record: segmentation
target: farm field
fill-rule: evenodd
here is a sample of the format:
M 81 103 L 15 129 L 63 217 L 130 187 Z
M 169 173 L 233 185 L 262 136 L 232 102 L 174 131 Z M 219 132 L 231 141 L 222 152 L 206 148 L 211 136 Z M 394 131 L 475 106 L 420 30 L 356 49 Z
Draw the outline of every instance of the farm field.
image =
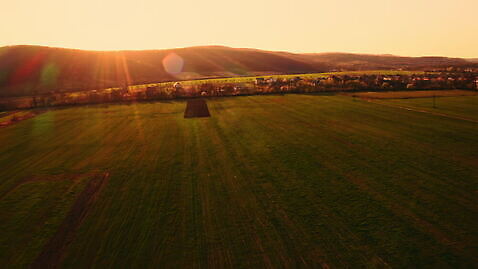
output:
M 478 91 L 472 90 L 420 90 L 416 91 L 394 91 L 366 92 L 348 93 L 344 95 L 356 97 L 376 99 L 405 99 L 420 98 L 443 97 L 470 96 L 478 96 Z M 445 103 L 449 103 L 450 99 L 446 99 Z
M 352 76 L 353 75 L 414 75 L 412 74 L 421 75 L 427 73 L 423 71 L 414 71 L 392 70 L 368 70 L 366 71 L 348 71 L 336 72 L 318 73 L 296 74 L 279 74 L 275 75 L 253 76 L 232 77 L 222 78 L 212 78 L 189 80 L 179 81 L 184 85 L 198 85 L 207 83 L 216 84 L 239 83 L 249 83 L 254 82 L 258 78 L 292 79 L 296 77 L 300 77 L 306 79 L 313 79 L 323 77 L 327 77 L 333 75 L 339 76 L 348 75 Z M 145 84 L 129 86 L 130 90 L 131 89 L 143 88 L 149 86 L 168 85 L 172 85 L 177 82 L 166 82 Z
M 477 94 L 472 96 L 460 96 L 441 98 L 435 98 L 435 109 L 433 106 L 433 98 L 427 98 L 405 99 L 401 100 L 397 99 L 381 100 L 384 104 L 397 105 L 409 108 L 422 110 L 433 113 L 442 113 L 454 117 L 460 117 L 472 120 L 478 121 L 478 115 L 477 111 L 478 103 L 478 98 Z
M 60 266 L 71 268 L 105 267 L 166 268 L 210 268 L 351 267 L 389 267 L 470 268 L 478 265 L 478 197 L 478 123 L 458 118 L 463 117 L 476 119 L 478 114 L 477 96 L 437 98 L 436 108 L 430 108 L 432 98 L 368 101 L 345 96 L 291 94 L 206 99 L 211 117 L 184 119 L 186 100 L 119 105 L 98 105 L 52 110 L 0 129 L 0 264 L 6 268 Z M 455 118 L 402 109 L 406 107 L 429 109 Z

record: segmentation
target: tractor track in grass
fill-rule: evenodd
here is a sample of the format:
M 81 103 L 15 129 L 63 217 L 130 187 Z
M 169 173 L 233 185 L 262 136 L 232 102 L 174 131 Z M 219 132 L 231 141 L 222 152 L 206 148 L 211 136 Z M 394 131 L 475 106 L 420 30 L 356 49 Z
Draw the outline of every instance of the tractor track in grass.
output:
M 454 238 L 425 219 L 417 215 L 405 207 L 398 205 L 394 205 L 394 203 L 385 196 L 382 195 L 368 185 L 368 183 L 359 177 L 354 176 L 347 173 L 340 172 L 339 175 L 349 180 L 361 190 L 365 193 L 369 194 L 376 200 L 381 202 L 386 205 L 389 211 L 398 217 L 403 218 L 415 224 L 421 232 L 430 236 L 442 245 L 451 248 L 459 256 L 461 252 L 468 259 L 475 260 L 469 246 L 466 243 Z M 327 167 L 334 171 L 340 171 L 340 168 L 331 163 L 327 162 Z M 356 145 L 345 143 L 348 141 L 342 141 L 343 143 L 356 150 L 358 150 Z M 293 109 L 284 108 L 289 112 L 289 116 L 294 115 Z M 301 117 L 294 118 L 298 121 L 305 123 L 303 124 L 309 123 L 305 120 L 301 121 Z M 316 126 L 314 124 L 310 124 L 311 128 Z M 337 138 L 336 141 L 340 141 L 343 139 Z
M 4 192 L 0 194 L 0 199 L 2 199 L 8 195 L 22 185 L 30 182 L 39 181 L 59 181 L 67 179 L 75 181 L 83 175 L 79 174 L 73 175 L 58 174 L 56 175 L 51 175 L 33 176 L 27 177 L 21 180 L 19 180 L 10 187 Z
M 402 217 L 414 223 L 417 228 L 424 233 L 429 235 L 443 245 L 451 248 L 458 255 L 463 255 L 477 263 L 478 259 L 474 255 L 472 251 L 472 247 L 463 242 L 462 242 L 438 228 L 433 224 L 401 205 L 392 201 L 384 195 L 370 187 L 368 183 L 362 178 L 356 175 L 341 173 L 344 177 L 364 192 L 370 194 L 375 199 L 380 202 L 393 213 L 400 217 Z
M 77 198 L 69 212 L 61 224 L 56 232 L 44 246 L 41 252 L 31 265 L 31 268 L 59 268 L 65 250 L 73 240 L 77 230 L 87 215 L 90 209 L 106 184 L 110 174 L 108 172 L 93 175 Z
M 362 99 L 367 102 L 381 105 L 389 107 L 402 109 L 404 110 L 422 113 L 438 116 L 445 117 L 450 119 L 466 121 L 474 123 L 478 123 L 478 120 L 476 120 L 468 118 L 456 116 L 454 116 L 447 114 L 420 109 L 413 108 L 405 106 L 397 105 L 387 104 L 377 101 L 370 99 Z
M 281 241 L 275 246 L 278 251 L 282 246 L 289 250 L 285 253 L 293 253 L 295 259 L 292 259 L 286 255 L 284 255 L 283 263 L 290 266 L 300 264 L 307 267 L 315 264 L 319 264 L 324 268 L 329 268 L 329 264 L 337 263 L 343 267 L 347 264 L 341 260 L 349 254 L 345 253 L 337 256 L 332 255 L 327 251 L 328 247 L 335 248 L 336 242 L 331 241 L 327 235 L 332 233 L 341 237 L 345 237 L 350 238 L 360 246 L 359 239 L 351 230 L 346 227 L 338 215 L 337 215 L 324 205 L 314 204 L 315 211 L 320 213 L 322 217 L 326 216 L 328 219 L 332 219 L 335 224 L 328 232 L 317 236 L 322 237 L 319 244 L 308 233 L 305 224 L 293 219 L 285 205 L 278 202 L 279 197 L 279 193 L 277 188 L 281 188 L 280 183 L 265 182 L 258 186 L 254 184 L 254 181 L 247 180 L 247 188 L 251 190 L 256 198 L 247 200 L 255 200 L 257 204 L 261 209 L 254 212 L 265 212 L 261 219 L 256 217 L 261 224 L 259 227 L 274 227 L 274 234 L 280 235 Z M 244 156 L 238 152 L 245 149 L 245 156 L 255 156 L 254 152 L 250 151 L 250 145 L 241 139 L 235 146 L 232 146 L 231 141 L 228 134 L 219 131 L 218 135 L 225 143 L 217 143 L 231 145 L 230 147 L 225 147 L 225 151 L 234 159 L 242 160 L 236 163 L 240 166 L 242 171 L 250 171 L 244 173 L 239 177 L 245 179 L 252 178 L 256 175 L 261 173 L 253 164 L 254 158 L 243 160 Z M 284 170 L 282 165 L 268 163 L 278 173 L 284 174 L 289 178 L 294 178 L 294 173 L 291 171 Z M 382 258 L 377 255 L 372 258 L 383 267 L 390 267 Z M 268 253 L 263 249 L 259 248 L 260 253 Z M 257 241 L 258 248 L 261 242 Z M 235 191 L 232 193 L 240 193 L 240 191 Z M 362 245 L 361 248 L 369 248 Z M 237 201 L 241 201 L 238 196 Z M 285 230 L 285 234 L 280 233 Z M 256 239 L 260 239 L 258 234 Z M 263 201 L 272 201 L 271 203 Z M 354 249 L 353 246 L 348 249 Z

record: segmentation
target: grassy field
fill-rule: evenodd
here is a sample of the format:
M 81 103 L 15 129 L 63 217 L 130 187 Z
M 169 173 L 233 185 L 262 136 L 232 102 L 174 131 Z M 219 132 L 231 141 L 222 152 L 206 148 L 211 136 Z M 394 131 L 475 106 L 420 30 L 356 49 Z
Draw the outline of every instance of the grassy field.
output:
M 403 99 L 420 98 L 443 97 L 469 96 L 478 96 L 478 91 L 474 90 L 420 90 L 416 91 L 392 91 L 368 92 L 346 93 L 345 95 L 356 97 L 375 99 Z M 444 102 L 448 104 L 448 100 Z
M 478 121 L 478 115 L 477 111 L 478 105 L 478 96 L 474 95 L 475 96 L 463 97 L 458 97 L 436 98 L 434 102 L 432 98 L 424 98 L 401 100 L 390 100 L 382 101 L 383 103 L 393 105 L 398 105 L 415 109 L 418 109 L 430 112 L 434 112 L 443 113 L 450 116 L 457 117 L 461 117 Z
M 186 101 L 79 107 L 51 111 L 0 129 L 0 263 L 4 268 L 56 265 L 72 268 L 104 267 L 166 268 L 177 267 L 188 268 L 327 267 L 470 268 L 478 265 L 478 197 L 478 123 L 405 109 L 404 106 L 430 110 L 430 99 L 384 100 L 374 103 L 345 96 L 303 95 L 270 95 L 208 99 L 210 118 L 183 119 Z M 440 98 L 434 111 L 445 114 L 475 117 L 478 113 L 477 96 Z

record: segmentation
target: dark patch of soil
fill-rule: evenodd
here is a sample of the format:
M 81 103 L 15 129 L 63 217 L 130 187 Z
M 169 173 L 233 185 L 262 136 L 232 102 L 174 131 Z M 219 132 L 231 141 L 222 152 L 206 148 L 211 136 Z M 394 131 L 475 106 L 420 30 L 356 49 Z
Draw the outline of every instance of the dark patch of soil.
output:
M 89 181 L 82 192 L 79 194 L 70 211 L 59 227 L 56 233 L 45 245 L 41 253 L 32 264 L 30 268 L 58 268 L 63 257 L 63 253 L 74 238 L 77 230 L 87 215 L 99 194 L 106 184 L 110 173 L 103 173 L 101 174 L 95 174 Z
M 184 115 L 184 118 L 205 117 L 210 117 L 210 115 L 206 101 L 201 99 L 195 99 L 191 100 L 188 100 L 186 108 Z

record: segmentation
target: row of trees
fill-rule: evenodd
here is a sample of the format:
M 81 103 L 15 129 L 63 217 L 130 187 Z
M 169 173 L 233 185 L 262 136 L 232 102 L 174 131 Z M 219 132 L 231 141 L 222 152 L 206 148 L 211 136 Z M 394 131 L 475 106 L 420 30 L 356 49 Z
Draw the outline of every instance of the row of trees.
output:
M 154 86 L 116 88 L 75 93 L 59 93 L 32 97 L 28 106 L 33 107 L 41 107 L 116 102 L 125 102 L 147 100 L 163 100 L 179 98 L 187 98 L 205 96 L 226 96 L 279 93 L 304 93 L 337 91 L 386 90 L 427 89 L 476 89 L 478 81 L 476 75 L 445 74 L 435 73 L 436 74 L 383 76 L 379 75 L 339 76 L 334 75 L 320 78 L 308 79 L 297 77 L 290 79 L 259 79 L 254 82 L 242 83 L 206 83 L 195 85 L 184 85 L 180 83 L 170 84 L 158 84 Z

